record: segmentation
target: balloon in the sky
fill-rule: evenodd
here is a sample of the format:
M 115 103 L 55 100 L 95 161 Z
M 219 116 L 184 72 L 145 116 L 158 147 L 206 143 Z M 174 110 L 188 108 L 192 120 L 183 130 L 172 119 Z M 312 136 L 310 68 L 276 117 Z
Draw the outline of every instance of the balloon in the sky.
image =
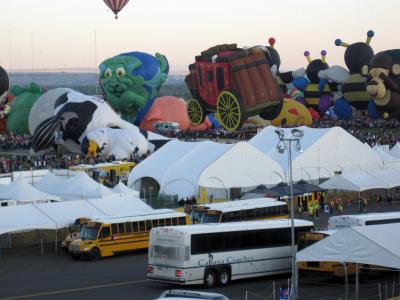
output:
M 130 0 L 104 0 L 105 4 L 113 11 L 115 15 L 115 19 L 118 19 L 118 14 L 125 6 L 129 1 Z

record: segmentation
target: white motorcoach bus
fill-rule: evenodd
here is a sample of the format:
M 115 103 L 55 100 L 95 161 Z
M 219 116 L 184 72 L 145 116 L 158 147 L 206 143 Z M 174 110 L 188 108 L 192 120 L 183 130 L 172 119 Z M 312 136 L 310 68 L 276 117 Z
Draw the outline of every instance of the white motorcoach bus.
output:
M 290 220 L 278 220 L 250 221 L 214 224 L 216 223 L 159 228 L 152 228 L 150 238 L 147 274 L 147 278 L 155 281 L 175 283 L 183 285 L 196 284 L 203 284 L 208 287 L 216 285 L 223 286 L 229 284 L 230 280 L 291 272 L 291 251 Z M 312 230 L 314 226 L 312 222 L 301 220 L 295 220 L 296 242 L 299 233 Z
M 387 212 L 385 213 L 373 213 L 354 215 L 342 215 L 330 217 L 328 221 L 328 226 L 329 230 L 335 230 L 353 226 L 361 226 L 376 225 L 394 223 L 400 223 L 400 212 Z

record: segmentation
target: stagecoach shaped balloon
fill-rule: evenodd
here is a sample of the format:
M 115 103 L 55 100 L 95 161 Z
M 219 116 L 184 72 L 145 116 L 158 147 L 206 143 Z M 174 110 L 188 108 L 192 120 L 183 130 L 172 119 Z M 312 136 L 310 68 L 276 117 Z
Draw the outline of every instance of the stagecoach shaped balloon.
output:
M 33 128 L 33 133 L 32 150 L 36 152 L 41 150 L 45 150 L 53 147 L 56 143 L 56 136 L 66 142 L 65 145 L 72 153 L 81 148 L 82 141 L 86 138 L 87 143 L 91 145 L 91 154 L 97 154 L 103 146 L 104 142 L 96 144 L 96 141 L 92 141 L 86 137 L 92 132 L 102 128 L 118 128 L 122 130 L 127 130 L 128 134 L 134 132 L 131 138 L 130 143 L 134 145 L 134 149 L 137 147 L 143 153 L 152 149 L 148 144 L 144 145 L 146 140 L 146 132 L 140 130 L 134 125 L 121 119 L 119 115 L 102 99 L 94 96 L 90 96 L 71 90 L 59 90 L 47 92 L 57 97 L 56 99 L 52 99 L 48 102 L 53 103 L 53 110 L 52 115 L 42 119 L 40 123 Z
M 113 11 L 115 15 L 115 19 L 118 19 L 118 14 L 126 5 L 129 1 L 130 0 L 104 0 L 104 3 Z

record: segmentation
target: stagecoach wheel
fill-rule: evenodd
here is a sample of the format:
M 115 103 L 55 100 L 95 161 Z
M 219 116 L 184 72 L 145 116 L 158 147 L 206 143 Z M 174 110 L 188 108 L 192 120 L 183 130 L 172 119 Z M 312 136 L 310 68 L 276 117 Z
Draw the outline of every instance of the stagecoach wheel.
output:
M 221 286 L 227 286 L 230 282 L 231 278 L 230 277 L 230 273 L 228 269 L 224 268 L 222 269 L 221 269 L 218 275 L 218 285 Z
M 207 269 L 205 270 L 204 279 L 204 286 L 208 288 L 211 288 L 215 286 L 217 280 L 215 271 L 212 269 Z
M 242 101 L 240 97 L 237 93 L 230 91 L 224 91 L 219 94 L 217 101 L 217 112 L 220 118 L 220 122 L 223 128 L 228 131 L 234 131 L 239 129 L 242 125 L 245 119 L 245 114 Z
M 199 125 L 204 122 L 206 116 L 206 112 L 204 108 L 204 106 L 199 100 L 195 99 L 190 99 L 188 100 L 187 101 L 187 109 L 189 118 L 193 125 Z
M 91 249 L 89 253 L 89 260 L 94 261 L 94 260 L 98 260 L 100 257 L 100 250 L 97 248 L 95 247 Z

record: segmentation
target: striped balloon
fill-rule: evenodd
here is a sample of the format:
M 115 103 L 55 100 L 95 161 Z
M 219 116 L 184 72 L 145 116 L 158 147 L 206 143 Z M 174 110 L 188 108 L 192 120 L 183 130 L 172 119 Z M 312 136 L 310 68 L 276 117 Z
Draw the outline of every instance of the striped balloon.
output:
M 118 14 L 125 6 L 129 1 L 130 0 L 103 0 L 108 7 L 113 11 L 115 15 L 115 19 L 118 19 Z
M 55 116 L 42 121 L 37 127 L 33 135 L 32 144 L 32 149 L 36 152 L 42 150 L 48 149 L 54 144 L 55 140 L 55 134 L 59 127 L 60 122 L 61 118 L 59 116 Z

